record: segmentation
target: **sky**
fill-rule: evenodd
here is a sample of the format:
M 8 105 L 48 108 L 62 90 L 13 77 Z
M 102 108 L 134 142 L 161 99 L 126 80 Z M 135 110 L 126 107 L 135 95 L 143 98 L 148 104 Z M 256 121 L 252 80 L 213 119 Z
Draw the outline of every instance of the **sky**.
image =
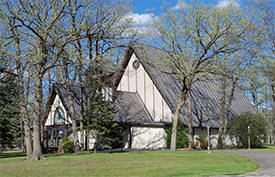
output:
M 142 14 L 144 13 L 148 13 L 148 11 L 152 11 L 153 9 L 154 14 L 159 15 L 161 12 L 161 8 L 165 2 L 166 3 L 169 4 L 172 8 L 176 8 L 175 9 L 180 7 L 180 5 L 184 5 L 190 3 L 190 0 L 131 0 L 133 8 L 133 11 L 136 13 Z M 246 2 L 241 2 L 245 0 L 202 0 L 202 2 L 210 4 L 211 3 L 217 6 L 218 7 L 223 7 L 231 3 L 232 3 L 239 6 L 240 5 Z
M 131 18 L 133 21 L 133 27 L 141 34 L 145 34 L 144 38 L 149 32 L 148 33 L 149 28 L 148 27 L 152 25 L 154 21 L 155 20 L 162 15 L 164 7 L 169 8 L 172 10 L 178 10 L 184 8 L 193 2 L 202 2 L 210 5 L 217 8 L 222 8 L 227 6 L 231 4 L 237 7 L 240 7 L 244 5 L 247 0 L 200 0 L 202 1 L 196 0 L 130 0 L 130 6 L 132 7 L 130 11 L 128 12 L 126 16 L 127 18 Z M 143 39 L 146 40 L 146 38 Z
M 152 22 L 154 16 L 160 16 L 162 12 L 161 8 L 162 8 L 164 3 L 168 4 L 170 8 L 175 10 L 179 9 L 182 5 L 182 7 L 190 3 L 190 0 L 131 0 L 132 6 L 132 11 L 128 13 L 128 17 L 130 17 L 133 19 L 134 23 L 136 23 L 140 25 L 146 25 L 146 23 L 148 23 Z M 238 7 L 244 4 L 245 4 L 245 0 L 203 0 L 204 3 L 212 4 L 217 7 L 220 8 L 224 7 L 230 4 L 234 4 Z

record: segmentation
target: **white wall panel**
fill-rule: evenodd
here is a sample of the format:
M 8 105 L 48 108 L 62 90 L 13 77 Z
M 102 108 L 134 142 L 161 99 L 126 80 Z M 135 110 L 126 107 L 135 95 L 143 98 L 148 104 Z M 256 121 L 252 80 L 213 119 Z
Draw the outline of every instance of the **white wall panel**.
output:
M 164 129 L 165 128 L 157 128 L 139 127 L 133 127 L 131 128 L 132 138 L 132 148 L 137 149 L 155 149 L 166 148 L 166 133 Z
M 158 91 L 156 87 L 154 85 L 154 94 L 155 100 L 154 98 L 155 102 L 154 106 L 155 114 L 155 121 L 162 121 L 163 107 L 162 97 L 160 93 Z

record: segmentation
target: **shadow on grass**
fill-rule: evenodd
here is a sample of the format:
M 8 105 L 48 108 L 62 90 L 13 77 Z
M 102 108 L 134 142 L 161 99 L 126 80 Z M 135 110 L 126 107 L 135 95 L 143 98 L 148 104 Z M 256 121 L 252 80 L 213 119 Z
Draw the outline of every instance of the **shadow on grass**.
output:
M 251 150 L 256 149 L 268 149 L 270 147 L 262 146 L 264 147 L 251 148 Z
M 27 155 L 23 152 L 19 151 L 8 151 L 6 152 L 1 152 L 0 155 L 0 160 L 1 158 L 5 158 L 20 157 L 25 156 Z

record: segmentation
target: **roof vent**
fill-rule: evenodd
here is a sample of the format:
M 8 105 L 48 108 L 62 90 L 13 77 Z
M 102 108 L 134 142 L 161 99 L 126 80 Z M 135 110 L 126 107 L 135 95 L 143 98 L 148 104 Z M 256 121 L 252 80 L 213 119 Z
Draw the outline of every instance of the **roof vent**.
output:
M 132 65 L 134 69 L 138 69 L 140 65 L 140 62 L 137 60 L 135 60 Z

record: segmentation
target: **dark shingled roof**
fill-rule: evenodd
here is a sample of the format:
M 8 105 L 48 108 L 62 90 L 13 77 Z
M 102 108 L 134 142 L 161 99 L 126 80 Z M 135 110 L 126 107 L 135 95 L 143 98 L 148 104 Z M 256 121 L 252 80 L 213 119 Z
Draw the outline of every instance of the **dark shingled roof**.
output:
M 150 115 L 144 104 L 138 94 L 133 92 L 124 92 L 118 91 L 116 94 L 117 97 L 115 101 L 115 104 L 118 112 L 117 113 L 115 119 L 117 122 L 126 123 L 133 123 L 137 124 L 142 123 L 150 123 L 154 122 Z
M 178 96 L 181 88 L 179 81 L 174 76 L 169 74 L 165 74 L 156 68 L 147 63 L 156 63 L 165 51 L 160 49 L 142 44 L 136 44 L 131 47 L 126 55 L 126 58 L 122 66 L 127 66 L 131 56 L 134 53 L 140 61 L 143 66 L 165 100 L 172 111 L 175 112 L 178 100 Z M 212 80 L 198 81 L 193 84 L 191 89 L 192 107 L 193 127 L 207 127 L 205 126 L 215 127 L 219 126 L 219 109 L 221 93 L 220 89 L 221 83 L 215 76 Z M 231 118 L 245 112 L 250 112 L 255 113 L 254 109 L 250 102 L 241 89 L 237 87 L 234 93 L 234 98 L 231 109 L 230 114 Z M 184 124 L 188 123 L 187 112 L 187 103 L 181 111 L 181 119 Z M 117 77 L 116 87 L 117 86 L 122 76 L 122 74 Z M 226 90 L 227 94 L 229 94 L 231 86 L 228 86 Z M 167 68 L 163 68 L 162 66 L 161 71 L 169 69 Z
M 129 92 L 116 92 L 115 106 L 118 112 L 115 117 L 115 121 L 121 123 L 125 123 L 139 125 L 153 125 L 158 126 L 158 122 L 153 122 L 151 117 L 148 111 L 145 107 L 138 94 Z M 64 85 L 62 84 L 56 83 L 53 84 L 51 93 L 47 103 L 46 114 L 45 113 L 44 124 L 46 120 L 51 108 L 51 106 L 53 103 L 56 95 L 60 95 L 59 96 L 67 112 L 69 111 L 69 106 L 68 95 Z M 72 96 L 77 120 L 79 120 L 80 113 L 81 109 L 80 102 L 80 88 L 76 86 L 71 86 L 70 84 L 70 88 L 69 92 Z M 85 90 L 83 88 L 83 97 L 84 105 L 88 104 L 87 103 L 87 98 Z M 159 123 L 160 126 L 164 125 L 163 123 Z
M 73 103 L 76 114 L 77 121 L 79 119 L 81 111 L 80 98 L 80 87 L 76 86 L 70 85 L 69 92 L 71 95 L 73 99 Z M 69 104 L 66 103 L 69 103 L 69 98 L 65 87 L 64 84 L 55 83 L 54 86 L 54 87 L 58 89 L 60 98 L 64 104 L 64 107 L 67 109 L 65 110 L 69 110 Z M 85 89 L 82 89 L 83 93 L 83 102 L 85 106 L 87 103 L 87 97 Z

